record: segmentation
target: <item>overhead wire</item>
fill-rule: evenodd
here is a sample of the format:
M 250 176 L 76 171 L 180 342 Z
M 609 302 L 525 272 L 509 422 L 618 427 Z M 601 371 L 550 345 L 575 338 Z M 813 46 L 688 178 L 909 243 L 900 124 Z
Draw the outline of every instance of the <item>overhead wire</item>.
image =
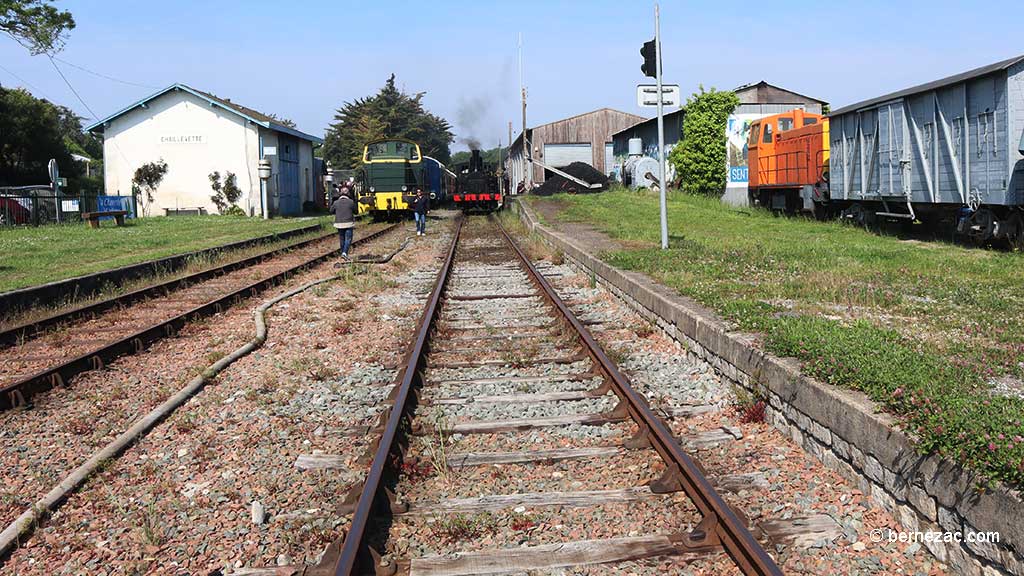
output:
M 47 57 L 58 74 L 78 100 L 89 112 L 94 120 L 98 120 L 99 118 L 95 113 L 88 105 L 77 91 L 72 85 L 57 65 L 55 60 L 51 55 L 47 54 Z
M 128 81 L 109 76 L 70 62 L 57 57 L 52 57 L 51 59 L 61 62 L 61 63 L 79 70 L 93 75 L 102 78 L 115 82 L 127 85 L 151 89 L 158 89 L 158 87 L 151 85 Z
M 9 69 L 1 65 L 0 66 L 0 70 L 2 70 L 14 78 L 25 86 L 31 89 L 33 92 L 46 97 L 46 95 L 38 88 Z
M 89 106 L 60 69 L 52 55 L 46 54 L 47 57 L 58 74 L 78 100 L 92 116 L 93 120 L 100 120 L 99 116 Z M 115 140 L 110 140 L 120 155 L 127 165 L 131 166 L 131 163 L 121 149 Z

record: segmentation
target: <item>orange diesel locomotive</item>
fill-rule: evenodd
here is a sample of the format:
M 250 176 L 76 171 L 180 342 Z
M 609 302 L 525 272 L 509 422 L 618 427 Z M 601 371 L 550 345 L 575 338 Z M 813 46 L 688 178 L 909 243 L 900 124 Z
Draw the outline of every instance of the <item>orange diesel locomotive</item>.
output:
M 829 195 L 828 182 L 829 158 L 829 122 L 827 117 L 798 110 L 765 117 L 751 123 L 748 139 L 748 157 L 749 175 L 748 192 L 751 204 L 785 212 L 813 211 L 817 216 L 825 217 Z

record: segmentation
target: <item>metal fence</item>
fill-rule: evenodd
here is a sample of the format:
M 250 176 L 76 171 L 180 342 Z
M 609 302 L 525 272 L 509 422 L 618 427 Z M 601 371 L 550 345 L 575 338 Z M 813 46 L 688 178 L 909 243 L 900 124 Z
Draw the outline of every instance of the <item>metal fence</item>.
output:
M 136 213 L 135 198 L 129 196 L 79 195 L 56 193 L 48 187 L 27 187 L 5 188 L 0 187 L 0 226 L 35 226 L 53 224 L 82 222 L 81 213 L 101 211 L 126 210 L 132 218 Z

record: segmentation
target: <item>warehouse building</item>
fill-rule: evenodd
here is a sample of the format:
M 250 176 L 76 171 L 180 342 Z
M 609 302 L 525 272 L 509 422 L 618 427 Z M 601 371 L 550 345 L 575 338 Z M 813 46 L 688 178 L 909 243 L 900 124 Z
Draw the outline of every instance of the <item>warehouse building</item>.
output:
M 530 158 L 526 159 L 532 166 L 532 183 L 536 185 L 544 182 L 546 175 L 545 166 L 562 167 L 577 161 L 589 164 L 601 172 L 608 173 L 613 160 L 611 134 L 644 120 L 641 116 L 606 108 L 597 110 L 527 129 L 526 136 L 530 151 Z M 523 136 L 521 133 L 512 145 L 507 167 L 513 191 L 524 182 L 526 166 L 523 156 Z
M 133 174 L 143 164 L 164 160 L 168 170 L 146 212 L 150 215 L 215 213 L 209 174 L 216 171 L 224 178 L 229 171 L 234 174 L 242 195 L 237 204 L 249 215 L 294 215 L 302 212 L 304 202 L 318 200 L 318 175 L 314 165 L 313 148 L 323 143 L 321 139 L 283 125 L 275 118 L 183 84 L 174 84 L 119 111 L 86 128 L 92 132 L 102 134 L 104 139 L 104 177 L 106 194 L 131 195 Z M 265 158 L 271 162 L 271 176 L 264 184 L 259 177 L 259 162 Z
M 821 114 L 827 102 L 775 86 L 764 81 L 743 85 L 733 90 L 740 102 L 728 120 L 727 128 L 728 166 L 727 188 L 723 199 L 731 203 L 745 203 L 747 198 L 747 139 L 751 122 L 759 118 L 795 109 L 800 109 L 816 114 Z M 630 139 L 639 138 L 643 155 L 657 158 L 658 138 L 657 118 L 653 118 L 614 133 L 612 137 L 613 145 L 611 167 L 608 172 L 619 176 L 623 165 L 628 158 Z M 685 110 L 678 110 L 664 114 L 665 151 L 667 155 L 683 136 L 685 121 Z M 668 177 L 671 181 L 675 176 L 670 168 Z

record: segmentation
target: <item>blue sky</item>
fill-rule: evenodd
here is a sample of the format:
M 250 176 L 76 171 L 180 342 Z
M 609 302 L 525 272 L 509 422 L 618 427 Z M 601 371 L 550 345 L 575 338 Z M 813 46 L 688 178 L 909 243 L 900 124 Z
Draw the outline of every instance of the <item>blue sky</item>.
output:
M 529 94 L 528 125 L 535 125 L 606 106 L 649 116 L 652 112 L 635 106 L 635 85 L 641 82 L 639 46 L 653 35 L 653 3 L 629 1 L 551 2 L 536 1 L 332 2 L 194 1 L 149 2 L 65 0 L 57 4 L 73 13 L 78 24 L 59 59 L 139 86 L 110 81 L 57 62 L 89 107 L 101 118 L 166 85 L 180 81 L 262 111 L 294 119 L 300 129 L 321 136 L 341 102 L 374 93 L 393 71 L 407 92 L 425 92 L 426 107 L 452 121 L 458 137 L 475 137 L 488 146 L 507 141 L 507 122 L 513 120 L 515 138 L 520 122 L 516 42 L 520 30 L 524 39 L 525 78 Z M 690 93 L 700 85 L 725 89 L 762 80 L 831 102 L 836 107 L 1024 53 L 1020 0 L 974 2 L 836 2 L 778 0 L 774 2 L 661 2 L 665 79 Z M 91 117 L 43 56 L 32 57 L 11 38 L 0 37 L 0 82 L 5 86 L 25 85 L 34 93 Z

